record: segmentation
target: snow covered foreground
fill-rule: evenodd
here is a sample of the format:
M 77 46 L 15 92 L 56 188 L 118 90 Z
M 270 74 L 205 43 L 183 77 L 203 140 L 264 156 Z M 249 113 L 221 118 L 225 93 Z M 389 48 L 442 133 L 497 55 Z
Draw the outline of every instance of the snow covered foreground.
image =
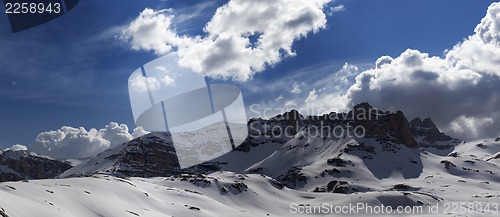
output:
M 1 206 L 9 216 L 105 216 L 109 217 L 136 216 L 292 216 L 291 212 L 298 212 L 296 207 L 300 204 L 319 205 L 323 203 L 330 203 L 336 206 L 344 206 L 350 203 L 358 203 L 376 206 L 382 202 L 398 201 L 403 204 L 412 200 L 421 200 L 427 202 L 432 202 L 432 198 L 425 195 L 413 194 L 406 196 L 402 192 L 390 191 L 348 195 L 336 194 L 322 194 L 298 191 L 271 185 L 270 179 L 257 175 L 242 176 L 230 173 L 219 173 L 207 178 L 211 184 L 207 183 L 201 179 L 194 184 L 189 182 L 159 178 L 144 179 L 140 178 L 125 179 L 103 176 L 64 179 L 9 183 L 3 183 L 0 187 L 2 201 Z M 307 216 L 299 213 L 295 216 Z
M 122 178 L 106 175 L 95 175 L 77 178 L 37 180 L 26 182 L 10 182 L 0 183 L 0 215 L 5 214 L 11 217 L 55 216 L 104 216 L 108 217 L 117 216 L 261 216 L 312 216 L 350 213 L 351 216 L 389 216 L 385 212 L 392 211 L 394 216 L 498 216 L 500 211 L 500 181 L 498 175 L 498 159 L 491 158 L 500 152 L 500 143 L 464 143 L 455 148 L 457 153 L 455 157 L 444 157 L 425 152 L 421 154 L 423 169 L 418 176 L 405 179 L 399 172 L 394 172 L 391 176 L 378 179 L 361 159 L 352 154 L 343 154 L 344 159 L 352 162 L 358 170 L 351 175 L 338 178 L 357 188 L 357 192 L 346 194 L 326 192 L 320 193 L 312 191 L 313 186 L 322 186 L 325 180 L 332 180 L 311 173 L 328 164 L 321 165 L 322 160 L 316 159 L 301 170 L 308 176 L 308 182 L 300 188 L 292 189 L 285 187 L 274 179 L 263 175 L 255 174 L 239 174 L 231 172 L 216 172 L 209 175 L 180 175 L 158 178 Z M 291 153 L 278 150 L 267 159 L 256 165 L 265 166 L 273 158 L 295 152 L 288 143 L 283 146 Z M 397 213 L 398 207 L 405 208 L 412 214 Z M 340 148 L 333 147 L 322 151 L 332 152 Z M 291 166 L 296 163 L 304 163 L 299 159 L 295 162 L 286 162 Z M 440 208 L 434 213 L 428 213 L 436 208 Z M 406 152 L 399 151 L 399 156 Z M 451 164 L 443 163 L 445 159 Z M 371 210 L 365 207 L 373 206 Z M 313 211 L 317 214 L 307 214 Z
M 99 176 L 53 180 L 42 180 L 26 182 L 2 183 L 0 187 L 0 195 L 2 199 L 2 207 L 9 216 L 105 216 L 109 217 L 136 216 L 290 216 L 291 203 L 304 204 L 319 204 L 327 202 L 339 205 L 354 201 L 375 204 L 377 197 L 382 196 L 398 198 L 402 193 L 393 192 L 374 194 L 368 194 L 361 196 L 355 195 L 319 194 L 303 192 L 289 189 L 273 184 L 272 180 L 260 175 L 241 175 L 225 172 L 205 177 L 189 177 L 182 181 L 183 177 L 173 178 L 137 178 L 125 179 L 107 176 Z

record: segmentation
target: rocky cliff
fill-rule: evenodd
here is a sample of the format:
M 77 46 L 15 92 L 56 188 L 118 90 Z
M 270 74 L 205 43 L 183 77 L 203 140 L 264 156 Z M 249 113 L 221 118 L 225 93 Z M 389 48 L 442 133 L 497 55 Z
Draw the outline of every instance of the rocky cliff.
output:
M 423 122 L 421 118 L 414 118 L 410 123 L 411 131 L 414 136 L 421 147 L 437 154 L 445 155 L 450 153 L 455 146 L 462 142 L 461 140 L 453 138 L 441 132 L 438 128 L 434 123 L 431 118 L 427 118 L 423 120 Z
M 19 151 L 6 151 L 0 154 L 0 181 L 15 181 L 33 179 L 43 179 L 54 178 L 63 172 L 71 168 L 71 166 L 68 162 L 64 162 L 35 154 L 34 152 L 23 151 Z
M 415 139 L 414 135 L 412 133 L 411 128 L 403 112 L 399 111 L 393 113 L 383 112 L 374 108 L 367 103 L 362 103 L 355 106 L 352 112 L 354 113 L 354 118 L 356 121 L 356 125 L 363 126 L 366 131 L 366 137 L 379 139 L 385 141 L 390 140 L 397 143 L 405 145 L 410 148 L 416 148 L 419 146 Z
M 110 174 L 122 176 L 143 177 L 156 177 L 172 175 L 180 171 L 180 166 L 176 151 L 169 133 L 152 133 L 133 140 L 113 149 L 110 149 L 67 171 L 60 176 L 63 177 L 69 177 L 78 176 L 101 173 L 102 174 Z

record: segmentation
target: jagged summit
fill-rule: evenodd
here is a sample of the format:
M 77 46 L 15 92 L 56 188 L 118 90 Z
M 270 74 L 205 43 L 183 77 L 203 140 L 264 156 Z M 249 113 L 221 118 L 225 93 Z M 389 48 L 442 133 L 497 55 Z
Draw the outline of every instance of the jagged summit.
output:
M 290 120 L 294 121 L 299 120 L 303 120 L 304 118 L 305 117 L 301 114 L 295 109 L 290 109 L 292 110 L 282 113 L 284 114 L 279 114 L 271 118 L 271 119 L 278 120 Z
M 318 116 L 310 115 L 306 118 L 296 110 L 292 110 L 276 116 L 270 119 L 274 121 L 278 120 L 285 121 L 284 126 L 290 127 L 293 136 L 300 131 L 300 128 L 323 125 L 334 126 L 350 124 L 354 127 L 361 126 L 366 130 L 366 137 L 376 138 L 382 141 L 393 141 L 411 148 L 418 148 L 437 147 L 441 149 L 449 149 L 455 146 L 458 140 L 454 139 L 440 131 L 434 123 L 431 118 L 420 119 L 416 118 L 409 122 L 402 111 L 391 112 L 379 110 L 375 108 L 368 102 L 363 102 L 354 106 L 352 110 L 346 113 L 331 112 L 331 113 Z M 264 124 L 269 124 L 266 120 L 260 119 L 252 119 L 248 124 L 258 122 Z
M 368 102 L 363 102 L 361 103 L 360 103 L 354 106 L 353 108 L 356 109 L 360 108 L 369 109 L 373 109 L 373 105 L 372 107 Z
M 425 118 L 422 122 L 422 119 L 418 117 L 409 122 L 414 128 L 418 128 L 421 130 L 432 131 L 436 132 L 436 129 L 439 133 L 439 130 L 431 118 Z
M 447 135 L 440 131 L 431 118 L 425 118 L 422 122 L 421 118 L 414 118 L 410 123 L 412 133 L 422 148 L 426 148 L 435 153 L 439 153 L 443 155 L 449 154 L 455 146 L 459 144 L 461 140 L 453 138 Z

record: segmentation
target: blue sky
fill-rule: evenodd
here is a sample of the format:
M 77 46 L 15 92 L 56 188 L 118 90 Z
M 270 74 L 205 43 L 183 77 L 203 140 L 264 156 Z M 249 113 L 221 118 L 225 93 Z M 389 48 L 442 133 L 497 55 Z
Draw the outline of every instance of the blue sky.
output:
M 59 129 L 63 126 L 68 126 L 100 129 L 112 121 L 126 124 L 131 128 L 135 127 L 129 102 L 127 82 L 130 74 L 142 65 L 158 57 L 154 50 L 132 49 L 129 41 L 121 39 L 122 33 L 147 7 L 156 11 L 168 8 L 174 9 L 169 14 L 175 15 L 174 23 L 177 34 L 194 36 L 206 34 L 203 29 L 219 7 L 228 1 L 153 1 L 83 0 L 67 14 L 48 23 L 17 33 L 11 33 L 6 14 L 0 15 L 0 148 L 9 147 L 15 144 L 29 145 L 41 132 Z M 432 56 L 444 57 L 444 52 L 474 33 L 475 27 L 480 23 L 492 1 L 454 0 L 431 1 L 387 0 L 368 1 L 354 0 L 339 0 L 330 3 L 323 8 L 327 22 L 325 26 L 315 33 L 294 41 L 292 48 L 296 55 L 282 58 L 246 81 L 228 81 L 241 87 L 247 105 L 259 103 L 274 107 L 292 98 L 300 107 L 300 100 L 311 95 L 312 90 L 320 90 L 314 84 L 339 72 L 346 63 L 356 68 L 347 82 L 353 82 L 354 77 L 363 71 L 375 67 L 375 61 L 380 57 L 386 55 L 396 58 L 409 48 L 428 53 Z M 301 88 L 300 94 L 290 93 L 295 82 Z M 339 85 L 345 90 L 334 90 L 345 93 L 351 84 Z M 329 8 L 341 6 L 344 10 L 333 12 Z M 385 108 L 384 103 L 378 103 L 379 107 Z M 330 89 L 322 88 L 324 93 Z M 282 95 L 283 100 L 276 100 Z

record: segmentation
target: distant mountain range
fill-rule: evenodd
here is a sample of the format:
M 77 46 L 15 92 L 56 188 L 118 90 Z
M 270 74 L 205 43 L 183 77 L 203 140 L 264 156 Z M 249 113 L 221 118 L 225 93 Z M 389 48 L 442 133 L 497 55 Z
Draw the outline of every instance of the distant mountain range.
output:
M 21 150 L 16 151 L 11 150 L 3 152 L 0 151 L 0 182 L 9 181 L 15 181 L 33 179 L 45 179 L 54 178 L 63 172 L 71 168 L 70 163 L 61 161 L 38 155 L 32 152 Z
M 500 138 L 489 141 L 467 143 L 446 135 L 439 130 L 430 118 L 408 121 L 403 112 L 390 112 L 377 110 L 367 103 L 356 105 L 349 113 L 332 113 L 319 116 L 304 116 L 293 110 L 269 119 L 254 118 L 248 122 L 249 136 L 237 149 L 205 163 L 181 170 L 176 149 L 169 133 L 151 133 L 104 152 L 72 168 L 66 163 L 27 152 L 5 152 L 0 155 L 0 177 L 2 181 L 59 178 L 54 180 L 29 181 L 30 187 L 26 184 L 7 182 L 0 185 L 0 198 L 15 198 L 15 201 L 43 207 L 50 216 L 65 216 L 60 210 L 63 203 L 72 208 L 67 212 L 77 214 L 77 210 L 92 213 L 87 216 L 121 216 L 127 214 L 142 216 L 158 216 L 164 214 L 179 216 L 185 215 L 156 206 L 158 202 L 165 204 L 174 204 L 176 200 L 185 201 L 184 212 L 194 216 L 219 216 L 216 210 L 227 210 L 229 216 L 251 216 L 265 214 L 272 216 L 289 216 L 292 203 L 300 203 L 304 206 L 312 206 L 326 202 L 339 205 L 360 202 L 372 205 L 421 207 L 428 213 L 413 213 L 416 217 L 424 214 L 441 216 L 446 212 L 429 213 L 431 207 L 437 204 L 474 202 L 484 205 L 494 202 L 500 204 Z M 116 203 L 136 208 L 126 209 L 122 206 L 99 207 L 97 201 L 105 201 L 107 196 L 99 191 L 105 191 L 118 196 L 124 190 L 131 200 L 121 199 Z M 13 197 L 18 193 L 27 194 L 31 191 L 43 191 L 43 189 L 68 197 L 69 202 L 56 199 L 42 193 L 33 194 L 38 202 L 31 202 L 26 198 Z M 1 202 L 0 207 L 7 213 L 19 213 L 11 216 L 24 216 L 31 212 L 22 210 L 14 203 Z M 139 205 L 132 203 L 137 194 L 145 194 L 147 199 Z M 204 135 L 197 135 L 196 131 L 188 134 L 201 142 Z M 480 215 L 489 213 L 483 209 Z M 87 201 L 86 196 L 96 199 Z M 85 205 L 78 206 L 83 199 Z M 156 198 L 154 203 L 148 198 Z

